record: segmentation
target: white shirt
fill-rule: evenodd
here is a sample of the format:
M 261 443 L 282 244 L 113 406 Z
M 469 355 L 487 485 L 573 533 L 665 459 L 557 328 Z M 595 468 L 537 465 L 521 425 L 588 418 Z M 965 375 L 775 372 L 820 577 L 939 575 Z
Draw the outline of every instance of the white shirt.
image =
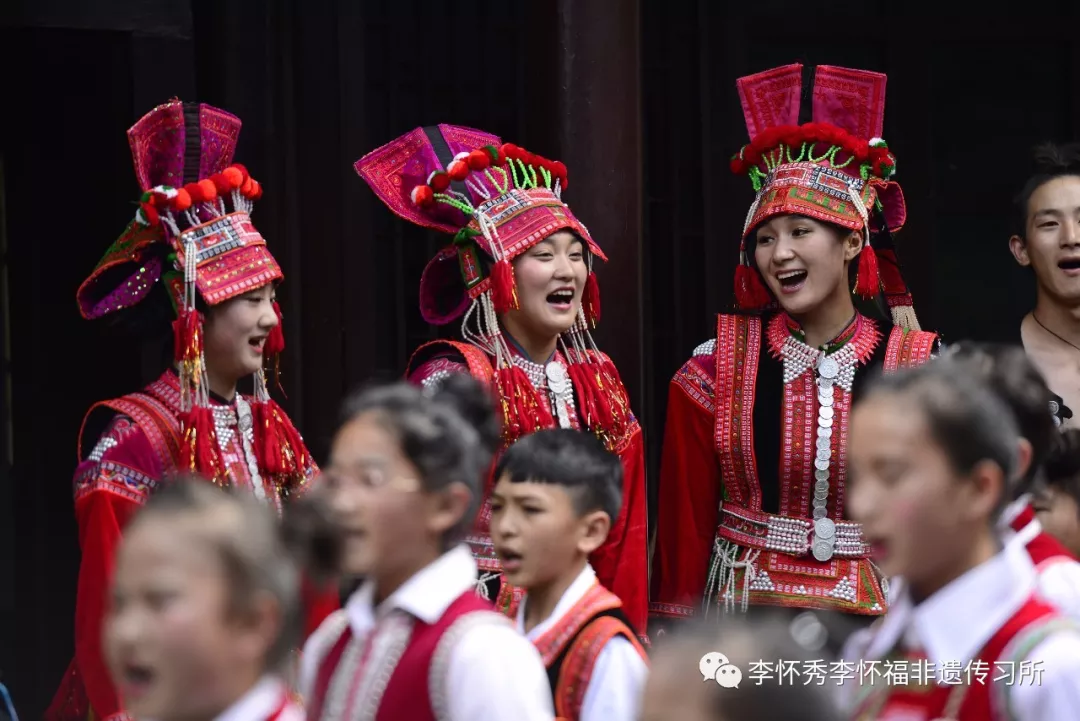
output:
M 283 699 L 287 699 L 288 690 L 283 681 L 273 676 L 265 676 L 250 690 L 221 714 L 216 717 L 214 721 L 268 721 L 281 707 Z M 285 706 L 275 721 L 304 721 L 305 716 L 302 708 L 287 700 Z
M 1049 559 L 1035 567 L 1038 594 L 1044 599 L 1070 616 L 1080 619 L 1080 563 L 1074 559 Z M 1030 495 L 1025 495 L 1009 505 L 1002 514 L 1000 532 L 1005 544 L 1014 544 L 1026 550 L 1026 546 L 1043 530 L 1038 519 L 1034 519 L 1017 532 L 1010 527 L 1014 519 L 1025 510 L 1030 501 Z
M 959 662 L 964 668 L 1004 624 L 1026 601 L 1036 589 L 1034 568 L 1023 546 L 1009 543 L 999 554 L 956 579 L 918 605 L 914 605 L 905 584 L 898 584 L 896 599 L 883 619 L 866 633 L 853 634 L 843 653 L 844 661 L 880 660 L 890 653 L 902 637 L 909 645 L 925 649 L 927 658 L 940 671 L 941 664 Z M 1073 628 L 1054 631 L 1023 657 L 1042 671 L 1040 683 L 1014 683 L 1005 689 L 1014 718 L 1018 721 L 1054 721 L 1075 716 L 1080 704 L 1080 630 Z M 858 679 L 841 687 L 842 701 L 850 708 L 858 689 Z M 991 669 L 988 684 L 996 673 Z
M 616 636 L 607 642 L 597 658 L 584 697 L 579 721 L 636 721 L 648 669 L 647 665 L 630 641 L 621 636 Z M 596 580 L 595 572 L 587 563 L 584 569 L 559 599 L 551 615 L 525 634 L 524 623 L 527 595 L 518 608 L 516 623 L 518 631 L 534 642 L 565 616 L 586 593 Z
M 519 721 L 552 721 L 554 713 L 546 672 L 538 651 L 508 623 L 483 623 L 471 627 L 452 646 L 447 669 L 445 696 L 450 721 Z M 373 581 L 365 582 L 348 600 L 344 612 L 354 637 L 363 639 L 391 611 L 402 611 L 428 624 L 438 621 L 454 601 L 476 585 L 477 567 L 469 549 L 462 545 L 447 552 L 412 577 L 378 606 L 374 606 L 375 586 Z M 327 619 L 306 643 L 301 661 L 300 684 L 306 698 L 310 698 L 317 672 L 316 663 L 325 656 L 325 649 L 334 642 L 339 625 Z

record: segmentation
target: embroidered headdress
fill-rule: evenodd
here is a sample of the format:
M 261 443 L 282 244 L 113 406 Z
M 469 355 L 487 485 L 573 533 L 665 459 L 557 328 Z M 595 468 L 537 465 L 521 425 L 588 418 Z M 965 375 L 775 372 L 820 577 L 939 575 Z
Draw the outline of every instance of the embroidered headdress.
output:
M 183 103 L 175 99 L 150 111 L 127 131 L 137 179 L 143 191 L 135 216 L 76 293 L 82 317 L 92 320 L 141 302 L 156 282 L 165 283 L 178 313 L 174 326 L 175 356 L 181 381 L 184 435 L 181 467 L 223 483 L 226 472 L 215 437 L 203 348 L 203 317 L 196 307 L 197 294 L 210 307 L 284 278 L 282 272 L 250 218 L 254 202 L 262 196 L 262 188 L 242 165 L 231 163 L 242 123 L 236 116 L 205 104 Z M 300 479 L 307 464 L 305 447 L 288 418 L 267 392 L 263 371 L 256 376 L 256 401 L 252 407 L 261 469 L 286 488 Z M 265 343 L 264 354 L 273 359 L 285 348 L 278 307 L 279 321 Z
M 511 438 L 553 425 L 549 413 L 535 399 L 527 376 L 513 361 L 496 316 L 518 306 L 512 260 L 557 231 L 570 230 L 587 244 L 589 271 L 577 322 L 560 340 L 589 427 L 615 430 L 630 417 L 627 404 L 610 396 L 617 376 L 613 365 L 598 351 L 588 330 L 600 317 L 599 290 L 591 262 L 607 259 L 586 228 L 561 199 L 568 182 L 566 165 L 531 153 L 483 131 L 443 124 L 416 129 L 363 157 L 353 166 L 385 205 L 405 220 L 454 235 L 454 240 L 428 263 L 420 282 L 420 308 L 425 321 L 441 326 L 463 316 L 462 336 L 496 359 L 496 384 L 503 406 L 505 436 Z
M 865 241 L 860 254 L 855 292 L 870 299 L 883 290 L 895 323 L 908 328 L 919 328 L 909 292 L 902 278 L 890 234 L 899 230 L 905 221 L 906 208 L 901 188 L 893 179 L 897 160 L 882 137 L 886 76 L 880 73 L 829 66 L 806 66 L 793 64 L 738 79 L 737 84 L 750 140 L 731 160 L 732 171 L 749 176 L 757 195 L 748 212 L 742 235 L 736 281 L 736 300 L 743 309 L 759 309 L 772 302 L 759 274 L 748 263 L 745 240 L 758 225 L 776 214 L 799 214 L 863 233 Z

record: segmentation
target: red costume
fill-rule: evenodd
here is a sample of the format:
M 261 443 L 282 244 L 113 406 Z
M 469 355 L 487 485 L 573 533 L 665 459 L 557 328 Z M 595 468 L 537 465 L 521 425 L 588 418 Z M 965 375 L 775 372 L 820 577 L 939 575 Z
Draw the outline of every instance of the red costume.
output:
M 216 108 L 174 100 L 151 111 L 128 131 L 138 181 L 144 192 L 136 216 L 77 292 L 83 317 L 91 320 L 142 302 L 159 280 L 166 285 L 180 317 L 174 324 L 177 370 L 170 369 L 141 392 L 97 404 L 90 410 L 110 410 L 114 416 L 87 456 L 80 441 L 73 496 L 82 552 L 76 611 L 75 657 L 46 716 L 51 721 L 127 718 L 103 659 L 101 635 L 116 550 L 128 521 L 157 486 L 176 473 L 195 472 L 223 486 L 244 487 L 280 510 L 284 498 L 306 490 L 319 470 L 285 412 L 269 396 L 262 371 L 256 379 L 254 396 L 237 395 L 231 402 L 210 393 L 202 349 L 203 316 L 195 307 L 196 294 L 211 307 L 283 278 L 282 272 L 249 218 L 253 203 L 263 190 L 241 165 L 230 165 L 240 129 L 240 119 Z M 311 630 L 337 606 L 335 594 L 308 593 Z M 265 355 L 271 359 L 285 347 L 279 324 L 266 340 Z
M 738 80 L 750 141 L 731 162 L 734 171 L 749 174 L 757 194 L 744 226 L 736 279 L 738 313 L 719 316 L 716 337 L 700 346 L 671 381 L 661 472 L 651 614 L 684 619 L 711 605 L 758 604 L 839 610 L 864 614 L 883 614 L 887 601 L 857 524 L 844 520 L 845 449 L 849 412 L 863 382 L 873 368 L 889 371 L 926 362 L 936 345 L 936 334 L 920 331 L 888 236 L 904 223 L 904 201 L 898 185 L 890 180 L 896 161 L 881 138 L 885 76 L 875 73 L 824 66 L 790 65 Z M 797 214 L 864 234 L 855 292 L 870 298 L 883 292 L 892 312 L 892 323 L 856 313 L 847 329 L 821 349 L 807 346 L 797 323 L 777 308 L 757 270 L 749 264 L 747 240 L 768 217 Z
M 623 507 L 606 544 L 590 559 L 602 584 L 621 598 L 630 621 L 643 634 L 647 611 L 647 545 L 644 448 L 641 428 L 632 413 L 626 391 L 611 360 L 597 349 L 588 330 L 599 318 L 599 295 L 591 260 L 605 258 L 603 252 L 561 199 L 568 175 L 562 162 L 551 162 L 481 131 L 446 125 L 417 129 L 358 160 L 356 169 L 389 208 L 408 221 L 455 235 L 454 242 L 429 262 L 421 280 L 421 311 L 428 322 L 442 325 L 464 316 L 462 332 L 466 342 L 438 342 L 422 346 L 413 356 L 406 374 L 411 381 L 428 386 L 452 373 L 467 372 L 493 387 L 502 404 L 505 445 L 530 432 L 549 427 L 576 428 L 596 433 L 623 462 L 625 472 Z M 590 268 L 578 322 L 560 338 L 557 352 L 543 364 L 531 362 L 499 327 L 498 316 L 517 304 L 512 260 L 549 236 L 563 230 L 574 232 L 586 245 Z M 490 506 L 486 497 L 474 532 L 468 539 L 485 580 L 497 579 L 501 569 L 489 538 Z M 509 611 L 520 596 L 503 584 L 499 604 Z

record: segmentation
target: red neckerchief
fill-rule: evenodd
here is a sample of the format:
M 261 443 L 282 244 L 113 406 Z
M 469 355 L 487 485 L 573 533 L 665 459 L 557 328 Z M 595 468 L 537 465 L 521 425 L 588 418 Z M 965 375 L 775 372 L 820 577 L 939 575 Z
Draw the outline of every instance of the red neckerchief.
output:
M 1011 529 L 1016 532 L 1019 532 L 1035 519 L 1035 513 L 1031 504 L 1029 502 L 1020 513 L 1009 524 Z

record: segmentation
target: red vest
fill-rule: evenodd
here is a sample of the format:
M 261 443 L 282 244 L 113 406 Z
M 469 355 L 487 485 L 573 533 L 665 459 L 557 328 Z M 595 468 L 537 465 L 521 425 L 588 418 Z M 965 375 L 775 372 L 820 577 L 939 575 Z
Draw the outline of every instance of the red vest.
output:
M 560 720 L 578 721 L 595 664 L 608 641 L 617 636 L 624 636 L 634 647 L 644 660 L 648 658 L 634 632 L 622 617 L 620 599 L 596 581 L 582 598 L 550 629 L 534 641 L 548 672 L 556 715 Z
M 959 671 L 961 684 L 939 684 L 919 685 L 917 681 L 904 685 L 887 683 L 889 679 L 881 679 L 863 695 L 851 719 L 855 721 L 928 721 L 946 717 L 956 721 L 1005 721 L 1008 717 L 1003 694 L 1008 694 L 1009 684 L 1000 679 L 1004 667 L 997 666 L 999 661 L 1012 662 L 1016 676 L 1012 683 L 1021 683 L 1019 661 L 1057 628 L 1064 618 L 1050 606 L 1032 597 L 1000 628 L 976 656 L 985 675 L 984 679 L 973 670 L 969 684 L 966 669 Z M 967 664 L 967 659 L 943 659 Z M 907 660 L 914 662 L 918 660 L 908 655 Z M 1035 683 L 1030 678 L 1023 683 Z M 924 675 L 933 676 L 933 670 Z
M 312 721 L 343 721 L 356 718 L 372 718 L 378 721 L 434 721 L 447 715 L 435 711 L 446 707 L 446 677 L 453 643 L 474 623 L 506 623 L 505 617 L 495 613 L 489 603 L 481 600 L 471 589 L 457 598 L 433 625 L 402 614 L 394 614 L 381 621 L 365 639 L 356 639 L 347 623 L 317 667 L 313 691 L 308 707 L 308 718 Z M 379 658 L 372 658 L 373 645 L 385 650 Z M 377 638 L 381 641 L 377 645 L 368 642 Z

